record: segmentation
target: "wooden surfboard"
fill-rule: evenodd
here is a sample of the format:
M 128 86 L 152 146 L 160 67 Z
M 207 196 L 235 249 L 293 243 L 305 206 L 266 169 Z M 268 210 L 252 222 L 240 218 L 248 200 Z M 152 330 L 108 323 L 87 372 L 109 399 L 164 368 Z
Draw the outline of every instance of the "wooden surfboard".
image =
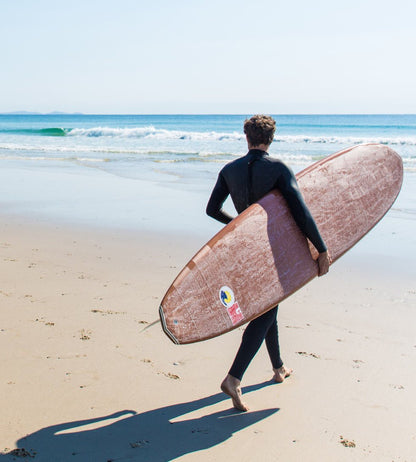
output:
M 159 313 L 164 331 L 174 343 L 183 344 L 205 340 L 225 333 L 257 317 L 275 306 L 319 274 L 316 259 L 318 253 L 298 228 L 281 194 L 277 191 L 273 191 L 247 209 L 215 235 L 190 261 L 174 281 L 161 302 Z M 356 146 L 332 155 L 308 167 L 296 176 L 300 189 L 324 239 L 334 262 L 362 238 L 386 213 L 392 205 L 400 191 L 403 175 L 402 161 L 399 155 L 387 146 L 370 144 Z

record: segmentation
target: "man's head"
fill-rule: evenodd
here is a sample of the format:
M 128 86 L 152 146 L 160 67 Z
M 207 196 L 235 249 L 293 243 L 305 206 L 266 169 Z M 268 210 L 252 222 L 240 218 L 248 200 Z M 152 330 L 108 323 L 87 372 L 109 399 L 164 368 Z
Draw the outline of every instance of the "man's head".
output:
M 276 122 L 272 117 L 264 115 L 254 115 L 254 116 L 246 120 L 244 124 L 244 132 L 246 135 L 248 144 L 250 148 L 253 148 L 261 146 L 268 146 L 272 143 L 276 127 Z

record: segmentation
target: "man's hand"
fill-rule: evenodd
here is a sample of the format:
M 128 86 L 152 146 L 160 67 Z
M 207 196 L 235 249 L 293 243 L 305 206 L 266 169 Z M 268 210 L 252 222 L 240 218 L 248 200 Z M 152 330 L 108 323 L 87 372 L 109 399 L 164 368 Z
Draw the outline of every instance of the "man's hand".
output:
M 322 276 L 326 274 L 329 270 L 329 267 L 332 262 L 332 260 L 330 254 L 326 251 L 319 254 L 317 260 L 316 260 L 318 264 L 318 276 Z

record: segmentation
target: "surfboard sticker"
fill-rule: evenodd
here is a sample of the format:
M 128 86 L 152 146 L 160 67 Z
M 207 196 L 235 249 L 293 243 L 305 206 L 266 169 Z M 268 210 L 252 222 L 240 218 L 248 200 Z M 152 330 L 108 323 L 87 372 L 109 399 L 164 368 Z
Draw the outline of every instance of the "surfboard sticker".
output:
M 233 326 L 244 319 L 244 316 L 238 303 L 235 299 L 234 293 L 230 287 L 226 286 L 222 286 L 219 292 L 219 297 L 220 301 L 227 310 L 227 312 L 233 325 Z

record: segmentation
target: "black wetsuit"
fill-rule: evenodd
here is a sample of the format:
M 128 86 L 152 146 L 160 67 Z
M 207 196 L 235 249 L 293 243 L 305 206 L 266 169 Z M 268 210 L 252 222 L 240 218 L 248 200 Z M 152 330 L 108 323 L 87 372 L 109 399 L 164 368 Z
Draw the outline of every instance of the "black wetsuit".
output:
M 326 246 L 300 192 L 293 172 L 282 162 L 269 156 L 267 152 L 252 148 L 246 155 L 226 165 L 220 172 L 206 209 L 208 215 L 225 224 L 231 221 L 232 217 L 222 210 L 222 206 L 229 194 L 238 213 L 242 212 L 250 205 L 274 189 L 278 189 L 285 199 L 298 226 L 320 253 L 327 250 Z M 240 380 L 249 364 L 264 340 L 265 341 L 274 370 L 280 368 L 283 364 L 280 355 L 277 324 L 277 306 L 249 323 L 244 333 L 241 345 L 229 373 Z

